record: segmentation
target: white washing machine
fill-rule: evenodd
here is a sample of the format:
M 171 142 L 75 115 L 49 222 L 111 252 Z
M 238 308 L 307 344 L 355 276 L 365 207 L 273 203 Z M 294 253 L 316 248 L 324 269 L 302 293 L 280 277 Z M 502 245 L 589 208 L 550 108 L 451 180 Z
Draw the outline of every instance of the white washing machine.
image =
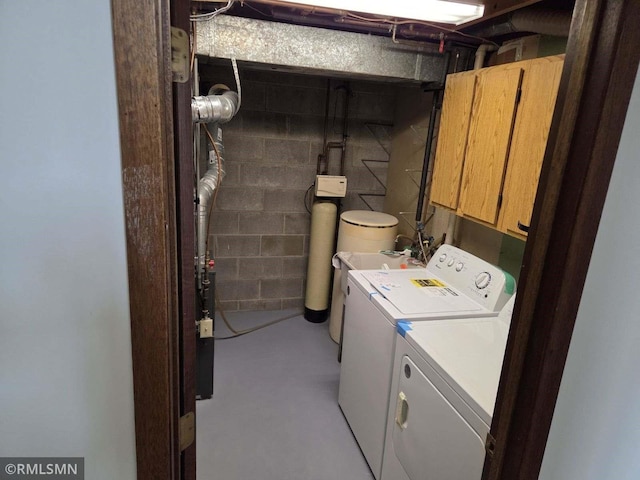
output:
M 346 301 L 341 371 L 338 402 L 365 457 L 376 479 L 380 480 L 396 337 L 396 326 L 399 321 L 420 321 L 456 318 L 496 316 L 515 290 L 515 282 L 511 276 L 498 268 L 468 253 L 449 245 L 442 245 L 425 269 L 368 271 L 349 270 Z
M 498 317 L 416 323 L 399 322 L 393 373 L 392 394 L 389 408 L 381 480 L 480 480 L 485 456 L 485 440 L 490 428 L 515 295 L 506 305 Z

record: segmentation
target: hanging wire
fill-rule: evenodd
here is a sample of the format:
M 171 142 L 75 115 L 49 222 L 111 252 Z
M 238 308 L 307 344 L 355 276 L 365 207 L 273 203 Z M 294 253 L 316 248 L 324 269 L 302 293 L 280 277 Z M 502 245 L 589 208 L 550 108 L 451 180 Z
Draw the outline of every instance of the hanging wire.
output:
M 234 334 L 228 336 L 220 337 L 214 336 L 214 340 L 226 340 L 236 338 L 259 330 L 276 324 L 295 317 L 302 315 L 302 312 L 297 312 L 275 320 L 250 328 L 242 330 L 235 330 L 227 318 L 225 313 L 221 305 L 217 292 L 215 294 L 217 309 L 221 316 L 225 325 Z
M 194 70 L 195 58 L 195 53 L 197 48 L 196 31 L 196 25 L 197 25 L 195 21 L 190 22 L 192 26 L 191 41 L 192 45 L 191 46 L 190 71 L 192 74 Z
M 315 186 L 315 182 L 313 183 L 312 183 L 305 193 L 304 200 L 304 204 L 306 211 L 310 214 L 312 213 L 309 204 L 308 206 L 309 200 L 309 194 Z
M 235 78 L 237 89 L 238 99 L 238 103 L 236 111 L 239 111 L 240 109 L 242 97 L 241 86 L 237 63 L 236 58 L 232 56 L 231 60 Z
M 423 262 L 426 264 L 428 261 L 427 255 L 424 248 L 424 242 L 422 236 L 421 230 L 417 230 L 418 240 L 423 258 Z
M 459 35 L 495 45 L 495 46 L 499 46 L 499 44 L 481 37 L 468 34 L 455 29 L 449 28 L 439 24 L 420 20 L 395 20 L 383 18 L 374 18 L 361 16 L 348 11 L 346 16 L 359 20 L 372 23 L 382 23 L 397 26 L 414 24 L 421 25 L 436 29 L 442 31 Z
M 202 21 L 207 21 L 213 19 L 214 17 L 227 11 L 233 6 L 235 0 L 229 0 L 225 6 L 218 9 L 212 12 L 201 14 L 195 14 L 190 16 L 190 19 L 195 22 Z

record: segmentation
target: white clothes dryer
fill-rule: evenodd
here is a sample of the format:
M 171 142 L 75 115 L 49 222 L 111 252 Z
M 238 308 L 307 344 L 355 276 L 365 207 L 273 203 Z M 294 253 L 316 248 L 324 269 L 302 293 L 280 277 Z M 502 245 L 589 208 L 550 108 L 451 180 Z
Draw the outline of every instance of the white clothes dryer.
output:
M 349 271 L 345 309 L 342 358 L 338 402 L 364 455 L 376 479 L 380 479 L 391 387 L 397 322 L 402 321 L 419 321 L 472 317 L 494 317 L 515 291 L 515 282 L 511 276 L 498 268 L 470 254 L 450 245 L 442 245 L 425 269 L 401 270 Z
M 485 440 L 490 428 L 515 295 L 506 305 L 498 317 L 416 323 L 399 322 L 393 373 L 392 394 L 388 415 L 381 480 L 477 480 L 481 479 L 485 453 Z

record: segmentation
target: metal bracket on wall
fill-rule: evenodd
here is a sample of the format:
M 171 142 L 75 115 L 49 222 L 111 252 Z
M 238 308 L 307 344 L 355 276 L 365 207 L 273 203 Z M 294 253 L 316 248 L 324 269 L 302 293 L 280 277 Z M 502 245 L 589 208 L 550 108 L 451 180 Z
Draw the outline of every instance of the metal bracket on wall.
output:
M 361 201 L 372 211 L 376 211 L 376 209 L 371 206 L 365 199 L 365 197 L 385 197 L 385 194 L 379 193 L 359 193 L 357 194 Z
M 390 156 L 390 148 L 391 136 L 389 132 L 390 129 L 393 128 L 393 124 L 374 123 L 368 122 L 364 124 L 368 130 L 378 143 L 383 150 Z
M 185 83 L 189 81 L 189 72 L 190 68 L 189 61 L 189 36 L 185 30 L 171 26 L 171 56 L 172 82 Z
M 192 412 L 188 412 L 180 418 L 179 425 L 179 437 L 180 451 L 183 451 L 187 448 L 194 442 L 195 438 L 195 414 Z
M 367 162 L 382 163 L 388 164 L 390 162 L 387 160 L 370 160 L 362 159 L 361 162 L 373 176 L 378 183 L 383 187 L 384 193 L 358 193 L 358 196 L 360 199 L 370 210 L 375 211 L 376 209 L 371 206 L 364 197 L 385 197 L 387 189 L 385 184 L 372 169 Z
M 416 212 L 414 211 L 402 211 L 397 213 L 399 214 L 401 219 L 405 221 L 412 229 L 415 232 L 417 232 L 417 229 L 414 223 L 413 223 L 406 218 L 405 215 L 412 215 L 412 220 L 414 215 L 415 217 Z M 433 209 L 433 212 L 428 215 L 427 216 L 424 222 L 425 225 L 429 223 L 434 216 L 435 214 L 435 209 Z
M 367 122 L 365 125 L 378 144 L 385 152 L 390 157 L 390 152 L 389 143 L 391 138 L 388 130 L 394 126 L 391 124 L 375 123 Z M 382 187 L 385 193 L 357 193 L 359 198 L 370 210 L 375 211 L 376 209 L 365 199 L 372 197 L 385 197 L 387 189 L 386 185 L 374 171 L 368 163 L 383 163 L 388 165 L 390 159 L 384 160 L 379 160 L 361 159 L 360 161 Z
M 372 175 L 376 180 L 383 188 L 386 195 L 386 186 L 385 184 L 372 169 L 368 164 L 368 162 L 375 163 L 383 163 L 387 164 L 390 162 L 387 160 L 374 160 L 362 159 L 361 161 L 362 163 Z
M 419 169 L 405 169 L 404 171 L 415 185 L 419 188 L 419 183 L 413 178 L 412 174 L 415 173 L 421 173 L 421 170 Z

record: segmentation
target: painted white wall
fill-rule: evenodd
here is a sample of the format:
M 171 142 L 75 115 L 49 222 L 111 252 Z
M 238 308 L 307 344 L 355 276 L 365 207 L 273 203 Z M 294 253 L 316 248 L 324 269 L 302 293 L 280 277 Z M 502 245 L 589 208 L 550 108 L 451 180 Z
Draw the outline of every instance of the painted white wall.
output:
M 640 75 L 636 81 L 589 269 L 555 411 L 540 476 L 541 480 L 637 480 L 640 475 L 640 296 L 637 289 L 640 284 L 640 188 L 640 163 L 638 155 L 640 149 Z
M 136 478 L 130 327 L 116 93 L 109 0 L 77 1 L 0 0 L 0 241 L 0 456 L 83 456 L 88 479 L 125 480 Z

